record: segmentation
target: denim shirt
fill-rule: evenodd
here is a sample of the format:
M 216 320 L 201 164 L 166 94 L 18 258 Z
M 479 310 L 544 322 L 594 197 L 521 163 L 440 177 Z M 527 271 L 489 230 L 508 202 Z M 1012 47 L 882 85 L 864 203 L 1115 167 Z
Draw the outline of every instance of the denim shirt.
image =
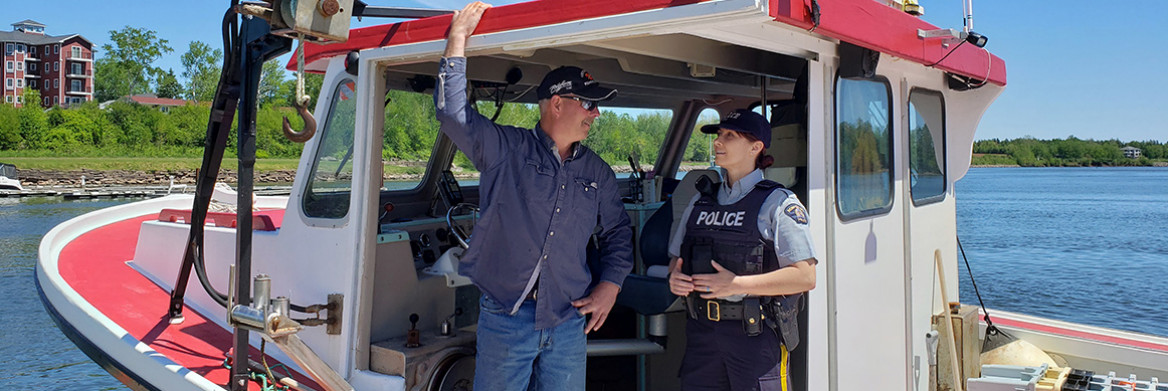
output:
M 460 261 L 459 272 L 473 281 L 487 298 L 511 308 L 515 314 L 528 292 L 538 283 L 535 329 L 550 328 L 578 315 L 571 301 L 587 297 L 592 285 L 593 267 L 599 268 L 596 274 L 600 279 L 620 286 L 633 265 L 630 220 L 620 199 L 614 172 L 597 154 L 579 143 L 573 144 L 571 156 L 561 161 L 554 142 L 538 125 L 533 129 L 499 125 L 478 113 L 466 98 L 466 59 L 461 57 L 442 58 L 434 97 L 441 129 L 473 163 L 481 173 L 479 190 L 481 212 L 469 248 Z M 593 266 L 587 263 L 587 244 L 595 232 L 600 258 Z

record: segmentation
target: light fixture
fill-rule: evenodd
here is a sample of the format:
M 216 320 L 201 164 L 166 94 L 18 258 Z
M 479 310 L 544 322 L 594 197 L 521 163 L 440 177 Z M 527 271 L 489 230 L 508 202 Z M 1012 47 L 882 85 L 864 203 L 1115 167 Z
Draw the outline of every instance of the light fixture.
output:
M 980 48 L 984 48 L 988 41 L 988 37 L 978 33 L 971 31 L 967 33 L 963 33 L 965 41 L 976 46 Z

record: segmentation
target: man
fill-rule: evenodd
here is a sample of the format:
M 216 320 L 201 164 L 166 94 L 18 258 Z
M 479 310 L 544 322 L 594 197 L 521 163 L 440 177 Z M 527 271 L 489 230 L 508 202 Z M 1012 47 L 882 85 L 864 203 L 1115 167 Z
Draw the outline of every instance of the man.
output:
M 459 265 L 460 273 L 470 278 L 482 291 L 477 336 L 475 389 L 482 391 L 531 389 L 540 390 L 584 390 L 586 353 L 585 334 L 602 326 L 632 265 L 631 226 L 620 200 L 613 170 L 592 151 L 580 144 L 599 115 L 598 102 L 612 98 L 616 91 L 602 87 L 580 68 L 564 67 L 549 72 L 538 88 L 540 119 L 534 129 L 497 125 L 475 111 L 466 95 L 465 44 L 489 5 L 475 1 L 454 14 L 440 68 L 434 98 L 441 128 L 481 171 L 480 188 L 481 217 L 476 225 L 474 238 Z M 592 271 L 586 261 L 587 243 L 594 233 L 599 246 L 598 281 L 592 281 Z

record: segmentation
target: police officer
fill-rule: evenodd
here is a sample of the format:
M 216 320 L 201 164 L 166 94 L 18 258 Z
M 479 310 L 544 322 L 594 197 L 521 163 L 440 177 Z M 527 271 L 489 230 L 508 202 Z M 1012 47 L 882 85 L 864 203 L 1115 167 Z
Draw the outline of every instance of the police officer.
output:
M 702 133 L 717 134 L 714 144 L 715 163 L 723 169 L 724 183 L 698 180 L 699 193 L 691 200 L 670 243 L 670 253 L 675 257 L 670 266 L 670 287 L 673 294 L 686 297 L 689 315 L 686 332 L 687 345 L 680 371 L 682 390 L 789 390 L 788 353 L 798 345 L 798 327 L 796 323 L 800 294 L 814 288 L 816 279 L 814 266 L 817 262 L 812 248 L 806 210 L 793 193 L 775 182 L 764 179 L 762 170 L 774 162 L 765 152 L 771 141 L 771 126 L 761 115 L 741 108 L 729 114 L 717 125 L 708 125 L 701 128 Z

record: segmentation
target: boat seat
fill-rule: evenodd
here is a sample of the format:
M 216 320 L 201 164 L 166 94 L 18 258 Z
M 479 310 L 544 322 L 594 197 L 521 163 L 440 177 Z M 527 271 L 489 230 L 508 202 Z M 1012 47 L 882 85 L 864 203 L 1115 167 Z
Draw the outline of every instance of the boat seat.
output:
M 716 181 L 719 176 L 715 170 L 695 170 L 688 173 L 678 185 L 675 191 L 644 223 L 638 243 L 642 262 L 646 270 L 645 274 L 634 273 L 627 276 L 616 302 L 630 308 L 639 314 L 648 315 L 660 314 L 669 310 L 679 298 L 670 291 L 667 278 L 669 265 L 671 258 L 668 251 L 669 241 L 676 229 L 677 223 L 689 202 L 696 193 L 695 184 L 700 177 L 709 176 Z

